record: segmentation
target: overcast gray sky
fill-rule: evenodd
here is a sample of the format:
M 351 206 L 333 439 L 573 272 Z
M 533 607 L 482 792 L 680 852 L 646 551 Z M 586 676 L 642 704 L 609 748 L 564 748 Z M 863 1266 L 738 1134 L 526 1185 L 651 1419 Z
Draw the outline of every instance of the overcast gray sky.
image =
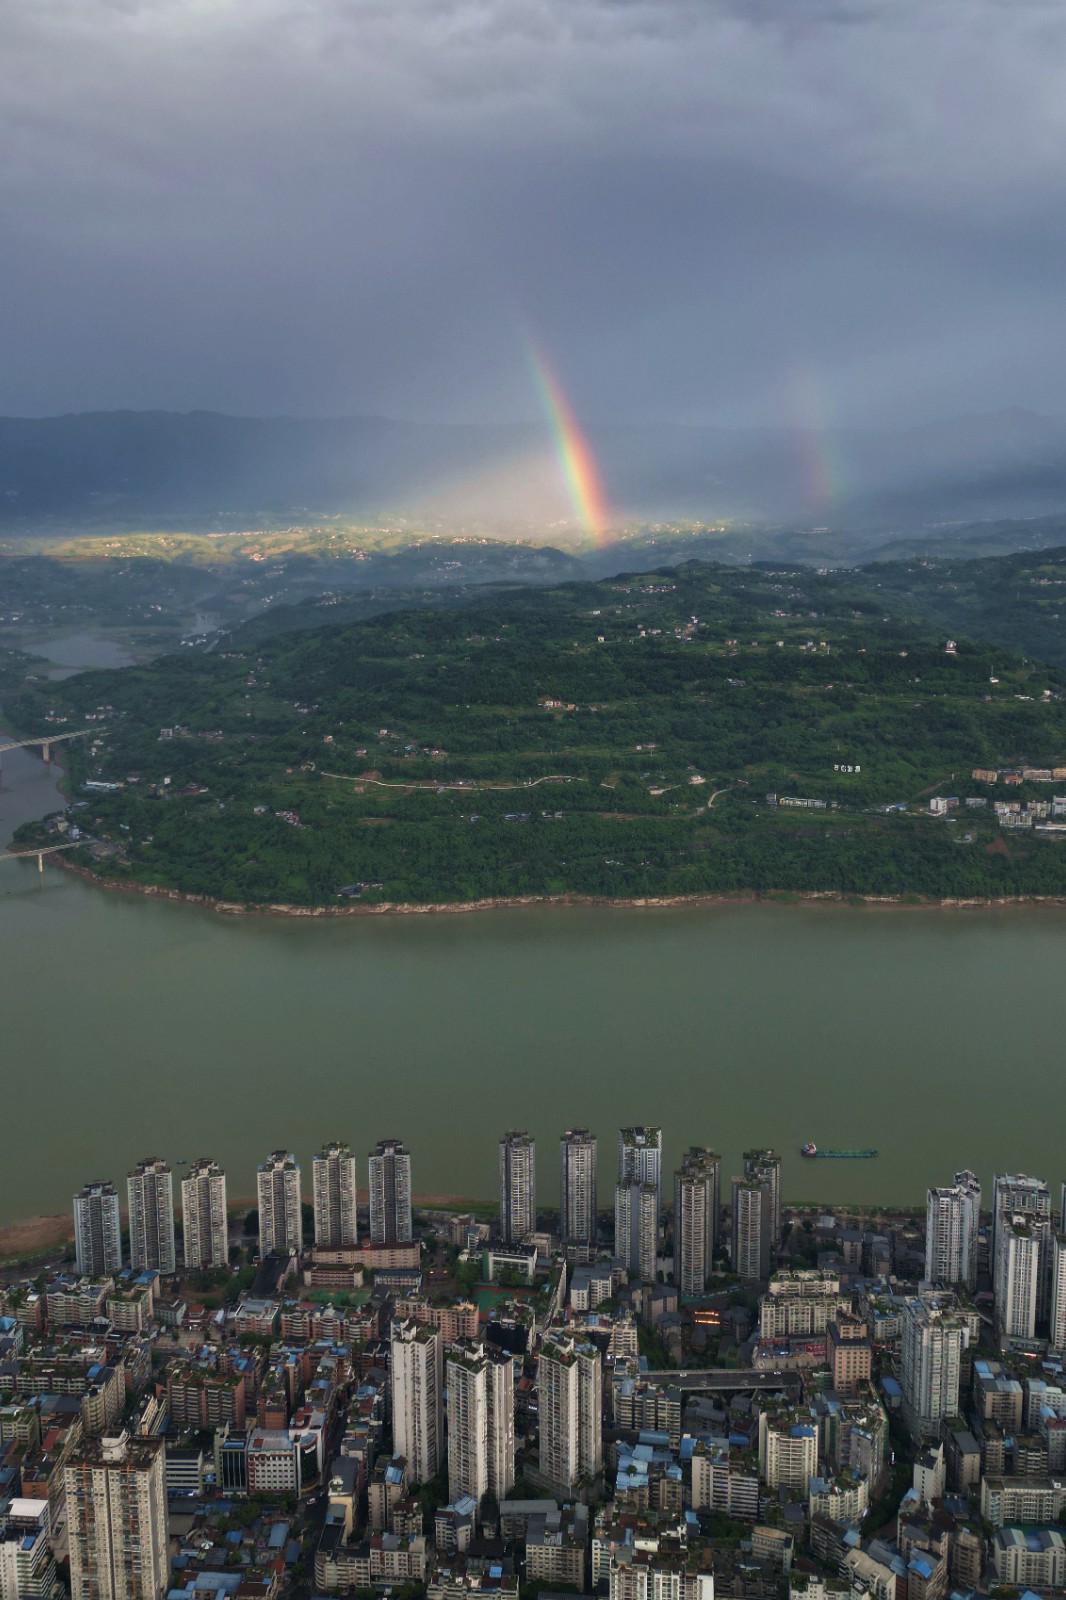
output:
M 776 421 L 895 424 L 1016 404 L 1065 413 L 1066 5 L 1050 0 L 0 0 L 0 412 L 28 414 L 120 406 L 472 420 L 536 416 L 522 345 L 529 334 L 549 353 L 580 414 L 591 420 Z

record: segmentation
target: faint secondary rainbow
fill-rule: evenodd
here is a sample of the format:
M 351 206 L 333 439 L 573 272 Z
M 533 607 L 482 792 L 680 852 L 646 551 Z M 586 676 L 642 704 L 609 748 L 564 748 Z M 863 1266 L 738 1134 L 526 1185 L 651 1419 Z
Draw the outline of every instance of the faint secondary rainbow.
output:
M 807 363 L 792 368 L 785 377 L 785 389 L 789 407 L 796 419 L 798 431 L 799 458 L 798 465 L 801 487 L 807 496 L 812 509 L 828 513 L 842 497 L 845 488 L 843 465 L 835 439 L 828 397 L 816 371 Z
M 588 440 L 574 416 L 562 387 L 545 358 L 533 345 L 529 344 L 526 352 L 528 365 L 542 401 L 552 432 L 557 459 L 576 518 L 590 537 L 599 545 L 607 542 L 608 508 L 600 472 Z

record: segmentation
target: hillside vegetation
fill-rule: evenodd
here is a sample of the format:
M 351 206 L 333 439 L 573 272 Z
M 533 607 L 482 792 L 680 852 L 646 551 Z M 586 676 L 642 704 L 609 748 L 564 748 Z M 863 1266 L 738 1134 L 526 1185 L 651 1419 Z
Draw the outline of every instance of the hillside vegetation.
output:
M 929 817 L 930 794 L 989 799 L 1004 791 L 973 782 L 970 769 L 1066 763 L 1066 671 L 962 639 L 953 653 L 927 623 L 896 614 L 913 607 L 913 594 L 873 590 L 866 575 L 691 565 L 485 598 L 461 610 L 427 608 L 241 644 L 240 634 L 214 655 L 188 651 L 141 667 L 28 685 L 10 710 L 21 727 L 92 728 L 93 740 L 73 741 L 71 780 L 101 873 L 246 903 L 433 902 L 565 893 L 622 897 L 758 890 L 945 896 L 1066 893 L 1066 841 L 1001 831 L 990 807 Z M 783 806 L 781 799 L 825 801 L 824 809 Z M 1022 787 L 1009 793 L 1051 798 L 1048 786 Z M 83 790 L 86 780 L 121 785 L 107 792 Z

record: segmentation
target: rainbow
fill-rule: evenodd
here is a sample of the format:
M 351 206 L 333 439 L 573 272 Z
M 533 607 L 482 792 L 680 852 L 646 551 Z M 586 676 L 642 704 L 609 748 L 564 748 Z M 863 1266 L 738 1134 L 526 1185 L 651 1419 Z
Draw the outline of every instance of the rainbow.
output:
M 599 545 L 607 544 L 608 512 L 606 497 L 599 469 L 588 440 L 574 416 L 562 387 L 543 355 L 531 343 L 527 348 L 527 361 L 542 401 L 552 432 L 557 460 L 577 519 L 588 535 Z
M 812 510 L 829 513 L 841 498 L 845 489 L 843 463 L 835 440 L 828 397 L 816 371 L 808 364 L 796 364 L 785 376 L 785 391 L 788 407 L 795 419 L 798 453 L 797 464 L 801 488 Z

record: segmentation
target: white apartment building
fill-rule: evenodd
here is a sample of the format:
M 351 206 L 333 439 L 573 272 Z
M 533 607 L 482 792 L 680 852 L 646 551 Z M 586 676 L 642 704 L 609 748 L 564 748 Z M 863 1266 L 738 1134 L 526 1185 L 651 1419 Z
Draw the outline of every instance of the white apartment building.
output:
M 578 1484 L 596 1481 L 603 1469 L 602 1431 L 601 1360 L 597 1347 L 558 1333 L 545 1336 L 538 1358 L 538 1389 L 541 1472 L 562 1497 L 570 1496 Z
M 257 1169 L 257 1190 L 259 1213 L 259 1241 L 260 1255 L 298 1253 L 302 1245 L 301 1177 L 299 1166 L 292 1154 L 278 1149 Z
M 501 1502 L 506 1499 L 515 1481 L 515 1407 L 513 1365 L 508 1353 L 483 1344 L 467 1347 L 453 1346 L 448 1353 L 446 1366 L 449 1498 L 453 1503 L 466 1494 L 478 1501 L 488 1492 Z
M 139 1163 L 127 1176 L 131 1266 L 135 1269 L 153 1269 L 164 1275 L 172 1275 L 176 1269 L 173 1178 L 170 1166 L 159 1158 L 147 1158 Z
M 313 1158 L 312 1179 L 315 1242 L 317 1246 L 336 1248 L 354 1246 L 358 1243 L 357 1226 L 357 1177 L 356 1160 L 347 1144 L 334 1142 L 327 1145 Z
M 228 1264 L 228 1228 L 226 1176 L 221 1167 L 211 1159 L 201 1158 L 194 1162 L 181 1184 L 184 1249 L 184 1263 L 188 1270 L 223 1266 Z
M 438 1329 L 409 1320 L 393 1322 L 390 1358 L 390 1375 L 394 1454 L 404 1457 L 412 1482 L 424 1483 L 436 1475 L 443 1458 L 444 1442 L 442 1337 Z

